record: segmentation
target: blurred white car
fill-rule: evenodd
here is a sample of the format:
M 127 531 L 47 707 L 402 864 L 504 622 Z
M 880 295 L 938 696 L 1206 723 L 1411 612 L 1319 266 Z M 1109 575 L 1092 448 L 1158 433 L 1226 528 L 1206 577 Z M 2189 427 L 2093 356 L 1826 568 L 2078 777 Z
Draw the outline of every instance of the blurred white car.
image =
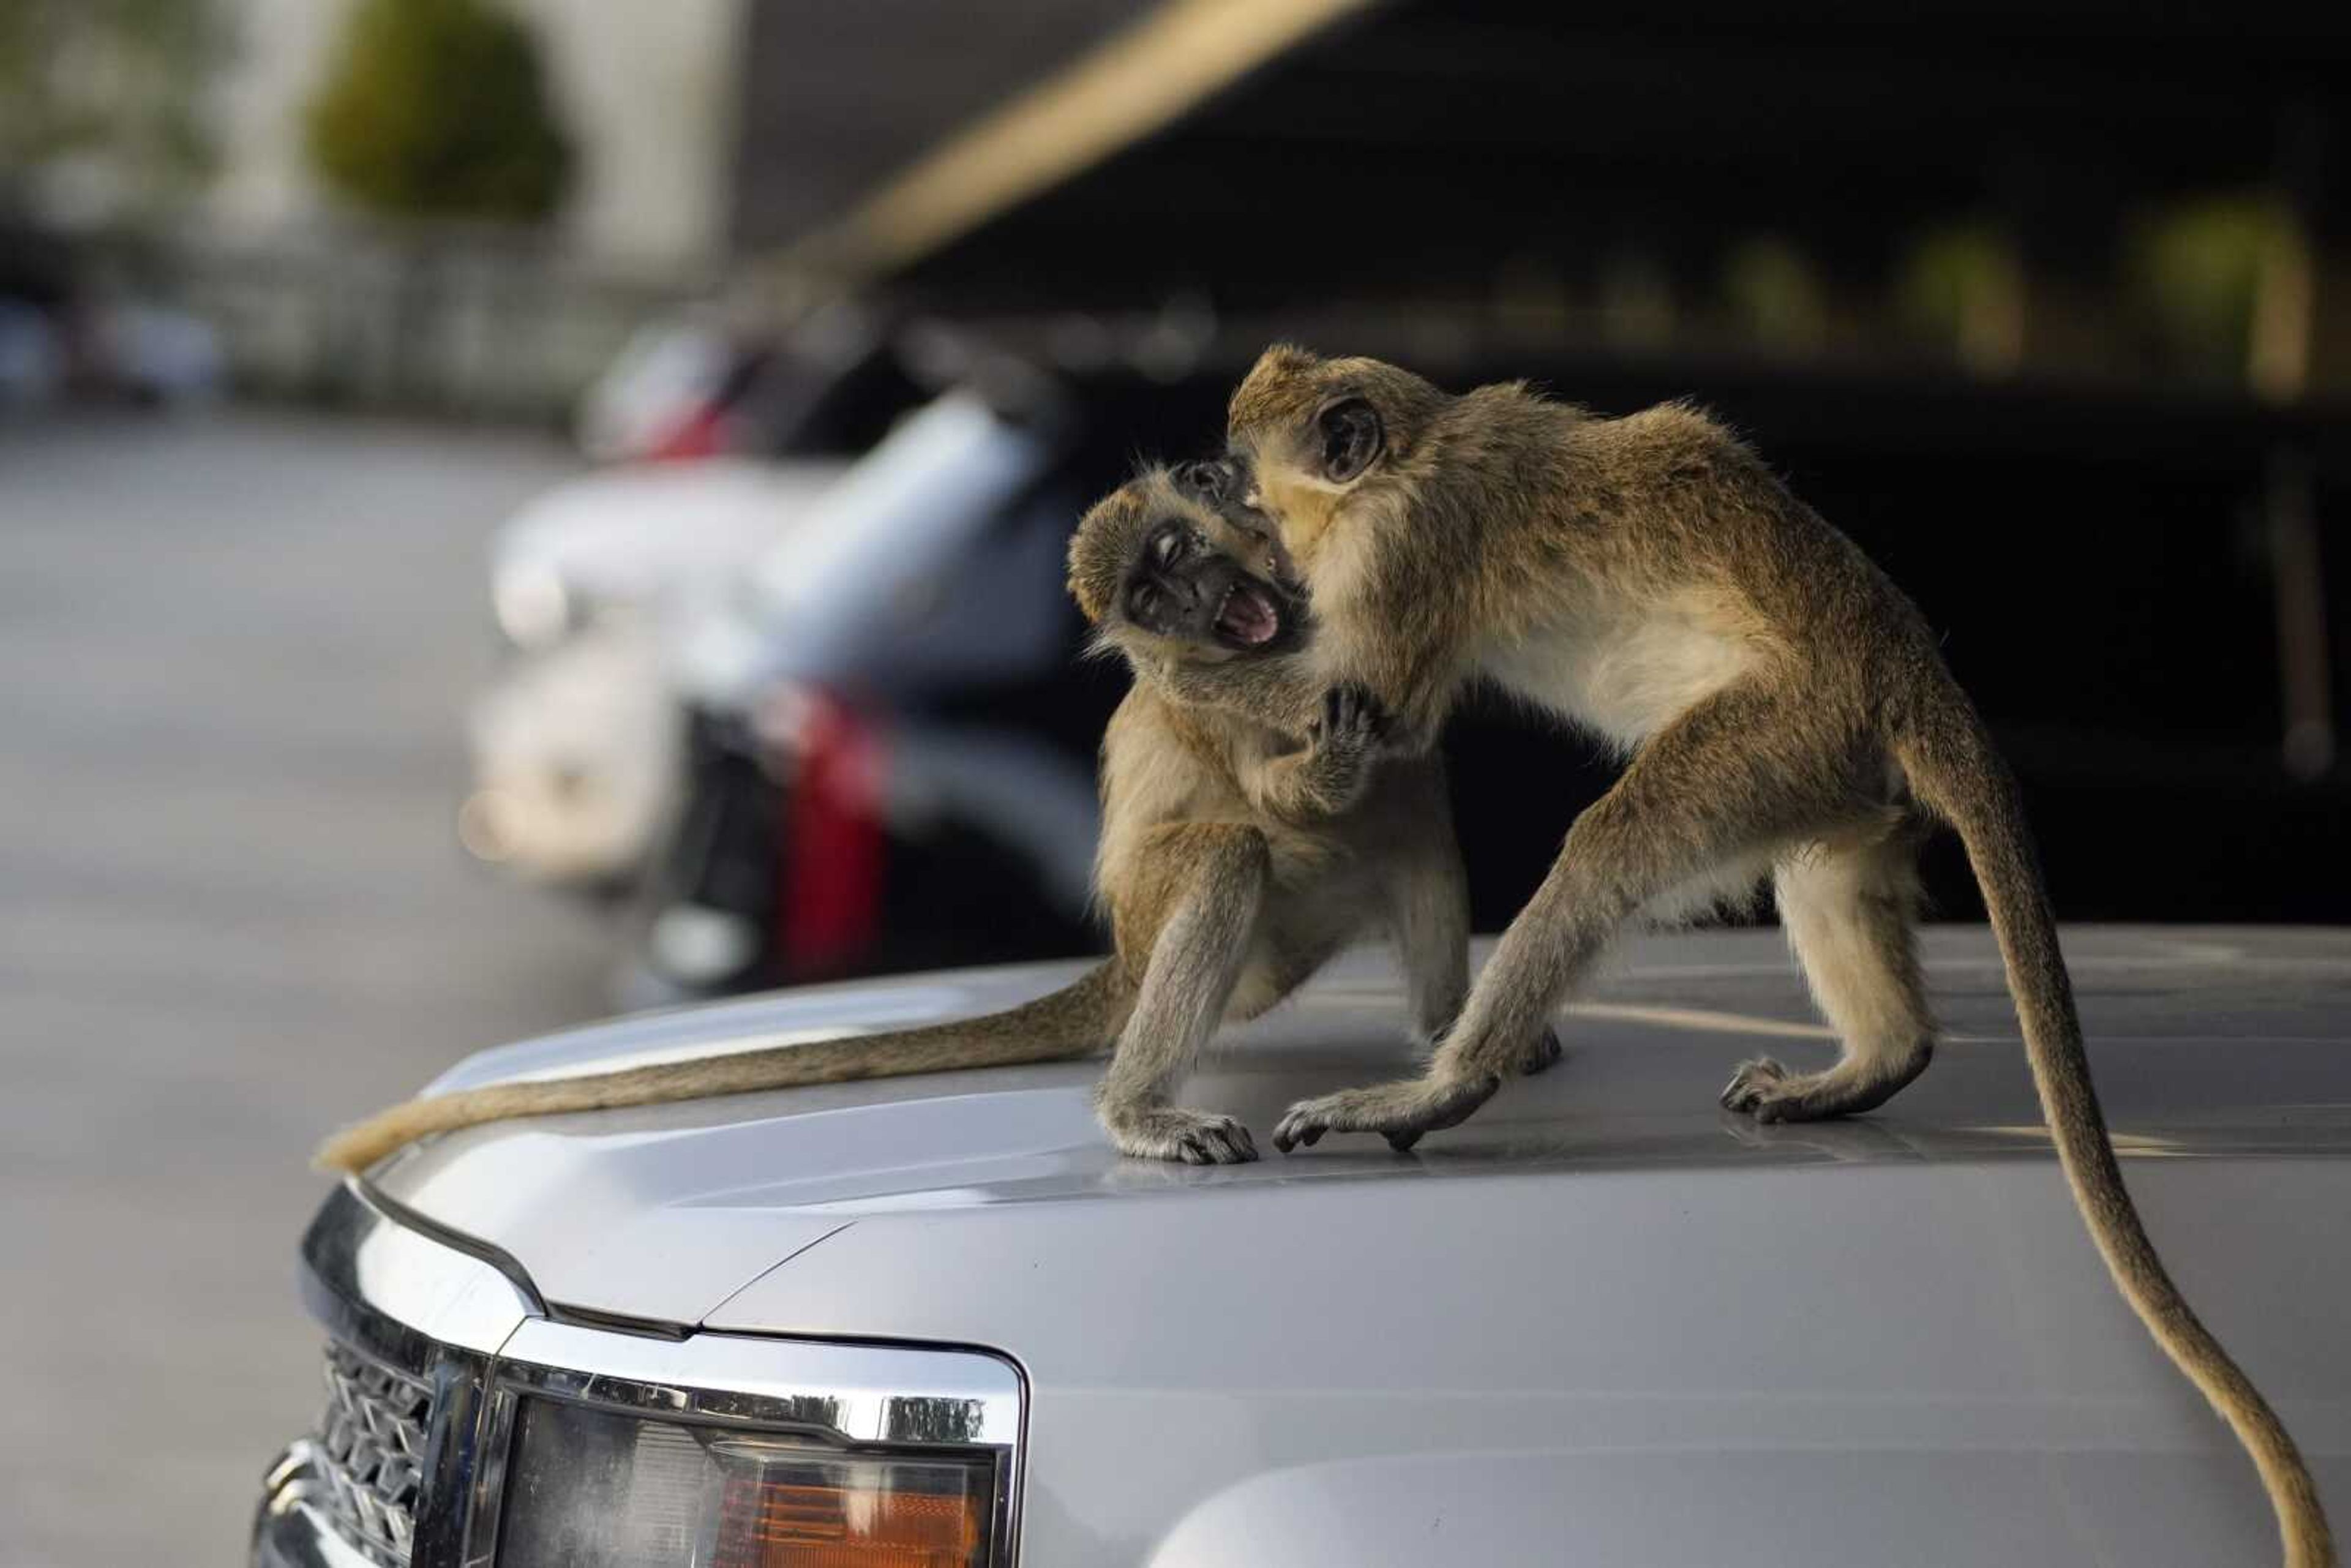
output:
M 498 629 L 515 654 L 474 705 L 468 721 L 475 784 L 459 810 L 460 837 L 474 853 L 536 881 L 586 887 L 624 882 L 635 873 L 676 804 L 682 772 L 682 719 L 664 650 L 695 619 L 726 598 L 760 554 L 796 526 L 848 465 L 840 461 L 715 459 L 602 470 L 563 484 L 528 505 L 495 534 L 490 549 L 491 601 Z
M 458 813 L 461 841 L 475 856 L 549 883 L 586 888 L 622 883 L 632 875 L 675 805 L 684 755 L 682 714 L 662 677 L 655 635 L 643 621 L 629 619 L 601 623 L 516 664 L 473 704 L 467 726 L 476 777 Z
M 492 605 L 500 632 L 517 650 L 541 652 L 598 620 L 617 616 L 677 618 L 722 595 L 761 553 L 787 533 L 851 465 L 847 460 L 715 457 L 688 463 L 655 463 L 601 469 L 565 482 L 524 506 L 493 535 L 489 553 Z

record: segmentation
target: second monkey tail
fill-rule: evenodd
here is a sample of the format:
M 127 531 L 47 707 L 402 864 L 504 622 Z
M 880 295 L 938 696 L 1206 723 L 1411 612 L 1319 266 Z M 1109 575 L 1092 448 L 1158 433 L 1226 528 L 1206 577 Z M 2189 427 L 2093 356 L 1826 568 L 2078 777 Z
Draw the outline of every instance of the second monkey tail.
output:
M 501 1084 L 403 1102 L 330 1135 L 314 1154 L 313 1164 L 322 1169 L 356 1173 L 407 1144 L 426 1135 L 513 1118 L 702 1099 L 770 1089 L 1080 1058 L 1102 1048 L 1116 1034 L 1134 1005 L 1135 986 L 1114 956 L 1058 991 L 999 1012 L 900 1031 L 779 1046 L 592 1075 Z
M 2228 1422 L 2256 1466 L 2277 1518 L 2286 1568 L 2336 1568 L 2337 1552 L 2314 1480 L 2294 1441 L 2263 1396 L 2196 1315 L 2168 1272 L 2125 1186 L 2092 1079 L 2070 981 L 2017 786 L 1970 704 L 1953 685 L 1889 740 L 1918 800 L 1958 830 L 1982 892 L 2022 1027 L 2032 1075 L 2074 1199 L 2120 1291 L 2166 1354 Z

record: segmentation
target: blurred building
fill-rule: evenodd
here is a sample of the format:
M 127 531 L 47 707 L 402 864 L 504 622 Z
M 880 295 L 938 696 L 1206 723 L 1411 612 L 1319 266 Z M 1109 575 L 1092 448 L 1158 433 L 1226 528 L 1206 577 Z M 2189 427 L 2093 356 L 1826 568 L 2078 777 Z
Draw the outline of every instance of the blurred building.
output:
M 732 251 L 732 195 L 747 6 L 743 0 L 679 0 L 654 7 L 593 0 L 487 0 L 489 10 L 521 23 L 569 160 L 561 204 L 544 225 L 424 221 L 364 212 L 327 187 L 309 146 L 308 114 L 347 47 L 359 0 L 159 0 L 135 7 L 33 5 L 0 20 L 0 226 L 67 248 L 41 270 L 45 298 L 162 305 L 193 313 L 215 329 L 238 383 L 266 394 L 500 415 L 552 416 L 647 316 L 719 294 Z

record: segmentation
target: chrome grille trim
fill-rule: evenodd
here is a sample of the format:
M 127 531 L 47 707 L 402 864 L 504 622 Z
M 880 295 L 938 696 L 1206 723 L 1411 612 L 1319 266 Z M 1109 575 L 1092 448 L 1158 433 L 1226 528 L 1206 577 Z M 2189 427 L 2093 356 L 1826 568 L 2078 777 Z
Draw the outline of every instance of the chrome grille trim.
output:
M 319 1489 L 314 1499 L 343 1538 L 385 1568 L 407 1568 L 413 1552 L 415 1511 L 422 1485 L 432 1394 L 428 1385 L 337 1343 L 328 1344 L 323 1370 L 328 1399 L 319 1419 L 313 1453 Z
M 329 1341 L 329 1406 L 319 1434 L 296 1446 L 304 1463 L 283 1489 L 273 1489 L 350 1556 L 380 1568 L 485 1568 L 494 1552 L 496 1513 L 477 1492 L 482 1470 L 496 1469 L 482 1447 L 490 1399 L 490 1357 L 523 1322 L 545 1309 L 530 1288 L 491 1262 L 407 1223 L 370 1201 L 357 1183 L 347 1183 L 328 1198 L 304 1239 L 300 1276 L 304 1301 Z M 329 1478 L 325 1435 L 340 1409 L 375 1446 L 360 1451 L 377 1460 L 365 1487 L 351 1474 L 348 1489 Z M 390 1458 L 390 1491 L 408 1490 L 407 1535 L 394 1551 L 397 1514 L 389 1499 L 372 1493 Z M 344 1390 L 334 1380 L 339 1354 L 362 1375 Z

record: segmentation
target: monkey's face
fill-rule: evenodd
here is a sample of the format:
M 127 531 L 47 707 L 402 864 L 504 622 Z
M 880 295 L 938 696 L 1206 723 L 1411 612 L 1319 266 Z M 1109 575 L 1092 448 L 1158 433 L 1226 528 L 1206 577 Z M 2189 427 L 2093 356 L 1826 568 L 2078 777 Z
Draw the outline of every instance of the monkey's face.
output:
M 1235 496 L 1241 479 L 1232 464 L 1208 459 L 1171 471 L 1154 469 L 1113 492 L 1089 511 L 1071 541 L 1070 585 L 1082 610 L 1113 645 L 1180 655 L 1228 657 L 1290 651 L 1304 642 L 1308 622 L 1302 597 L 1289 584 L 1285 560 L 1269 528 L 1252 518 Z
M 1121 598 L 1109 617 L 1149 634 L 1196 646 L 1218 647 L 1232 653 L 1272 652 L 1294 643 L 1299 622 L 1276 583 L 1248 571 L 1236 558 L 1220 549 L 1193 519 L 1174 514 L 1153 521 L 1123 587 Z

